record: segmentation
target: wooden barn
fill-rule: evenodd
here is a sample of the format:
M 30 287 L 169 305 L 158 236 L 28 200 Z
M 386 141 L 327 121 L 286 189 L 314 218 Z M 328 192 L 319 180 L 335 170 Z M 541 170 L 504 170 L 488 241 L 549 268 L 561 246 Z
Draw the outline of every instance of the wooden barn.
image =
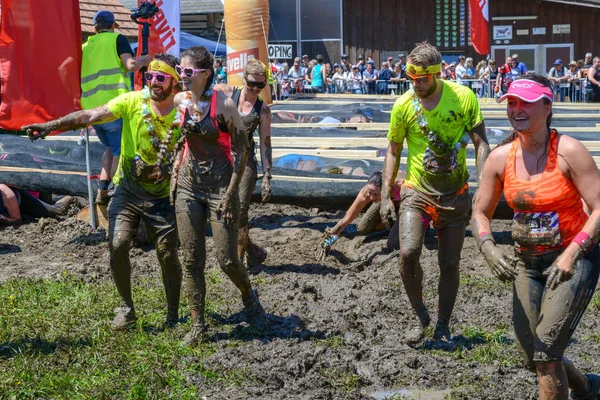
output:
M 361 54 L 373 57 L 377 65 L 391 54 L 395 58 L 401 52 L 409 52 L 417 42 L 426 40 L 437 46 L 448 60 L 452 60 L 463 54 L 474 58 L 476 62 L 485 56 L 476 54 L 469 40 L 469 13 L 468 0 L 422 0 L 418 2 L 402 0 L 270 0 L 271 18 L 269 44 L 279 43 L 292 45 L 294 55 L 308 54 L 312 59 L 319 52 L 332 62 L 339 61 L 341 53 L 348 53 L 352 62 Z M 598 19 L 600 15 L 600 0 L 481 0 L 489 2 L 491 56 L 501 61 L 508 55 L 517 53 L 530 69 L 540 72 L 548 71 L 555 59 L 562 58 L 566 65 L 570 60 L 583 58 L 586 52 L 600 54 Z

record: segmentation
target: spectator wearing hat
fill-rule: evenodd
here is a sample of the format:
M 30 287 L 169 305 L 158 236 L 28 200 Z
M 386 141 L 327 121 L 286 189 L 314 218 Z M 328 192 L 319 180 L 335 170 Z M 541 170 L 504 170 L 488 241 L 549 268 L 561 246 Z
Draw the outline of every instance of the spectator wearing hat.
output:
M 335 63 L 334 66 L 334 70 L 335 72 L 332 78 L 334 86 L 334 93 L 346 93 L 346 85 L 347 77 L 348 73 L 344 72 L 343 67 L 339 64 Z M 352 70 L 352 66 L 350 66 L 349 69 Z
M 356 94 L 363 94 L 363 84 L 362 86 L 363 78 L 361 74 L 357 65 L 352 65 L 352 69 L 350 73 L 347 78 L 348 83 L 348 87 L 351 93 Z
M 566 88 L 562 87 L 561 88 L 561 84 L 566 83 L 569 78 L 564 68 L 562 59 L 556 59 L 553 65 L 548 74 L 548 77 L 553 84 L 554 97 L 554 101 L 559 101 L 558 99 L 560 96 L 560 102 L 565 102 Z
M 378 78 L 378 71 L 374 68 L 374 64 L 375 64 L 373 60 L 369 60 L 366 65 L 366 69 L 362 74 L 367 94 L 376 94 L 376 82 Z
M 360 73 L 362 74 L 365 70 L 366 69 L 365 62 L 365 58 L 364 54 L 360 54 L 358 57 L 358 61 L 356 65 L 357 66 Z
M 473 58 L 469 57 L 467 57 L 465 61 L 465 66 L 467 70 L 467 72 L 470 78 L 475 78 L 476 76 L 476 71 L 474 67 Z
M 341 61 L 340 65 L 344 73 L 348 74 L 347 73 L 351 72 L 351 68 L 352 66 L 349 60 L 349 58 L 348 54 L 345 53 L 341 55 Z
M 526 65 L 522 62 L 519 61 L 519 57 L 516 53 L 512 55 L 512 59 L 517 61 L 517 65 L 516 67 L 519 76 L 526 75 L 528 72 Z
M 309 65 L 310 61 L 309 56 L 305 54 L 305 55 L 302 56 L 302 65 L 305 69 L 305 70 L 309 68 Z
M 406 54 L 402 53 L 401 53 L 399 54 L 398 55 L 398 63 L 400 63 L 401 68 L 404 73 L 406 73 Z
M 381 70 L 379 71 L 378 78 L 379 82 L 378 83 L 378 93 L 381 94 L 387 94 L 388 92 L 388 83 L 390 80 L 392 76 L 392 72 L 387 62 L 383 62 L 381 66 Z
M 288 75 L 284 75 L 282 79 L 281 90 L 281 95 L 280 99 L 282 100 L 286 100 L 289 98 L 291 87 L 291 83 Z
M 581 101 L 581 83 L 582 73 L 576 61 L 572 60 L 569 64 L 569 68 L 566 72 L 568 79 L 567 79 L 570 84 L 569 91 L 569 98 L 571 102 Z
M 131 91 L 130 84 L 129 72 L 135 72 L 150 63 L 150 55 L 142 55 L 136 60 L 132 49 L 126 37 L 113 31 L 118 27 L 113 13 L 106 10 L 100 10 L 94 16 L 93 21 L 96 34 L 90 37 L 83 45 L 81 77 L 81 103 L 82 109 L 87 110 L 103 105 L 119 95 Z M 119 162 L 122 130 L 123 124 L 121 119 L 107 123 L 94 125 L 96 134 L 106 149 L 102 157 L 102 162 L 98 193 L 96 199 L 96 203 L 104 205 L 108 203 L 108 188 Z

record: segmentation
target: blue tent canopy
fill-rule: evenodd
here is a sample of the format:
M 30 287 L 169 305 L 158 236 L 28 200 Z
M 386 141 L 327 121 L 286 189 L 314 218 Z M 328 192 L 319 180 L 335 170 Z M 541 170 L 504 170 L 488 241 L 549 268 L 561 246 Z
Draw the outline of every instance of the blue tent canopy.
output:
M 227 49 L 225 45 L 197 36 L 184 32 L 180 32 L 180 49 L 183 50 L 193 46 L 203 46 L 207 48 L 211 53 L 215 53 L 216 57 L 226 57 L 227 53 Z M 139 43 L 132 43 L 131 45 L 133 50 L 136 51 Z

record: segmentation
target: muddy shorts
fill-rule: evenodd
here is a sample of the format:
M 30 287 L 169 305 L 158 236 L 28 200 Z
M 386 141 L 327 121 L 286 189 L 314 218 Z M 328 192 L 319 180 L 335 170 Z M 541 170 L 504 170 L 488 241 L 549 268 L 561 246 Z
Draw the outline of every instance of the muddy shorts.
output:
M 570 338 L 579 322 L 591 299 L 595 289 L 600 271 L 600 251 L 597 245 L 586 257 L 576 262 L 574 268 L 574 274 L 570 280 L 560 283 L 555 290 L 545 289 L 546 279 L 544 273 L 552 264 L 562 251 L 556 251 L 542 255 L 528 256 L 517 254 L 519 259 L 518 266 L 519 270 L 513 286 L 513 319 L 518 348 L 529 368 L 535 368 L 535 363 L 561 360 Z
M 117 186 L 113 197 L 108 207 L 109 223 L 109 233 L 112 238 L 116 232 L 128 232 L 133 235 L 137 232 L 140 219 L 144 221 L 149 236 L 155 243 L 168 242 L 173 242 L 177 243 L 177 232 L 176 225 L 175 210 L 169 201 L 169 197 L 154 199 L 143 199 L 122 188 Z
M 436 196 L 423 193 L 407 185 L 402 185 L 400 196 L 401 200 L 400 204 L 399 213 L 402 213 L 410 211 L 419 213 L 423 217 L 431 221 L 435 229 L 442 229 L 448 227 L 457 227 L 466 226 L 470 220 L 471 201 L 467 183 L 461 190 L 453 194 Z

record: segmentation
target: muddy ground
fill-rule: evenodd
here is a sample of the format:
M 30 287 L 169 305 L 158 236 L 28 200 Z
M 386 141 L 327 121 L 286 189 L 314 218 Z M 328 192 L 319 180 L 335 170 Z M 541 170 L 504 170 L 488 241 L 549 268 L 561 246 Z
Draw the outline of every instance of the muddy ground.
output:
M 251 268 L 250 273 L 270 320 L 271 330 L 264 334 L 249 335 L 247 329 L 238 334 L 229 325 L 243 324 L 242 319 L 228 318 L 243 308 L 236 289 L 224 276 L 218 287 L 218 296 L 233 299 L 223 314 L 211 316 L 210 337 L 218 346 L 218 352 L 203 362 L 209 369 L 226 371 L 232 368 L 245 368 L 251 376 L 239 386 L 231 387 L 196 376 L 189 376 L 208 399 L 342 399 L 383 398 L 401 388 L 413 390 L 416 398 L 501 399 L 537 399 L 537 378 L 520 367 L 515 347 L 511 321 L 512 288 L 493 279 L 468 230 L 461 261 L 461 287 L 452 322 L 455 348 L 438 349 L 430 341 L 415 349 L 403 343 L 403 333 L 411 313 L 397 270 L 397 253 L 385 251 L 385 235 L 375 235 L 340 239 L 327 259 L 317 264 L 313 255 L 325 227 L 333 225 L 342 214 L 275 205 L 252 206 L 251 238 L 269 252 L 263 264 Z M 71 217 L 60 220 L 31 220 L 17 227 L 0 228 L 0 283 L 12 277 L 55 279 L 65 270 L 87 282 L 110 279 L 105 231 L 94 232 L 85 224 Z M 586 313 L 567 353 L 585 372 L 600 372 L 597 308 Z M 425 300 L 433 317 L 436 312 L 438 275 L 435 231 L 429 229 L 421 259 L 425 275 Z M 131 250 L 134 277 L 158 276 L 159 267 L 154 251 L 148 246 Z M 511 246 L 508 222 L 494 221 L 497 242 L 507 250 Z M 209 237 L 207 269 L 218 271 Z M 241 339 L 243 345 L 230 346 L 228 342 Z M 397 392 L 398 399 L 410 392 Z M 419 394 L 414 389 L 430 390 Z

